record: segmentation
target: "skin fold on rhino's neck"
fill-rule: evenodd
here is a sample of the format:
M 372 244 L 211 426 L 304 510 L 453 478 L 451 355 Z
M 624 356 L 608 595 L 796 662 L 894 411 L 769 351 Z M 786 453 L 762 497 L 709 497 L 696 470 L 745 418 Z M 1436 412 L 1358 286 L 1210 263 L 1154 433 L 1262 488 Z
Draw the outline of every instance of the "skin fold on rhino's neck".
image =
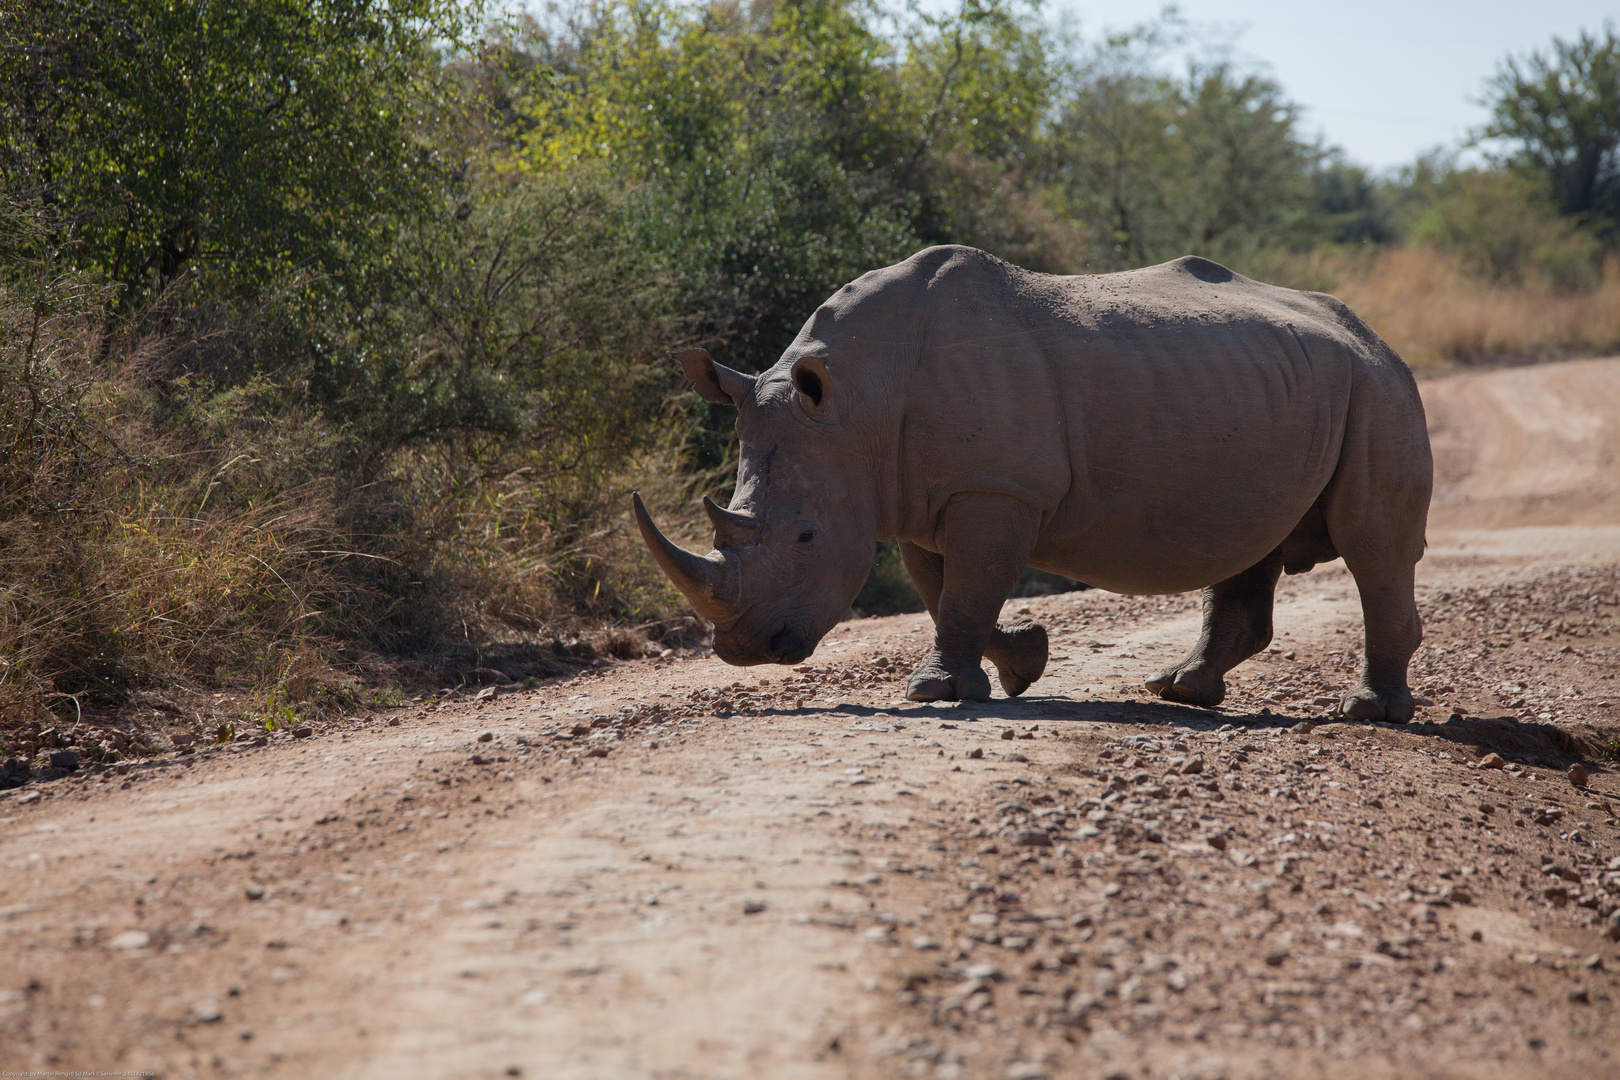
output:
M 859 416 L 852 416 L 843 436 L 845 495 L 854 511 L 865 515 L 872 528 L 871 536 L 877 543 L 894 539 L 915 524 L 908 519 L 909 494 L 906 487 L 905 416 L 906 388 L 917 359 L 916 354 L 900 357 L 885 357 L 867 366 L 850 382 L 857 382 L 860 396 Z
M 933 546 L 934 518 L 941 507 L 931 507 L 927 482 L 928 468 L 918 468 L 908 449 L 909 404 L 917 370 L 924 361 L 923 350 L 913 350 L 896 365 L 903 373 L 886 396 L 893 412 L 883 420 L 880 438 L 873 440 L 874 452 L 870 468 L 874 491 L 878 541 L 897 540 L 916 543 L 931 550 Z
M 803 355 L 821 355 L 835 382 L 839 429 L 835 445 L 823 448 L 838 457 L 845 498 L 855 512 L 864 515 L 874 541 L 890 541 L 915 523 L 908 521 L 906 479 L 904 436 L 909 388 L 922 357 L 916 343 L 923 329 L 914 286 L 903 284 L 878 301 L 864 286 L 886 275 L 874 274 L 850 286 L 820 307 L 775 369 L 789 388 L 794 360 Z
M 882 542 L 894 539 L 901 533 L 906 524 L 904 510 L 906 495 L 904 488 L 903 451 L 901 444 L 902 423 L 897 423 L 895 432 L 884 452 L 876 456 L 871 469 L 876 541 Z

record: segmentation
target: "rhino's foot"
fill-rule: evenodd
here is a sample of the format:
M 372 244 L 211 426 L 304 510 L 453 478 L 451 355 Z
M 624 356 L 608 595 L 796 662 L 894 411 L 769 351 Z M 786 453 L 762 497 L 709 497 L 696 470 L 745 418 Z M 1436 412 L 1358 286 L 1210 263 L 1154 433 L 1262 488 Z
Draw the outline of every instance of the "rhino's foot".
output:
M 1341 700 L 1341 713 L 1348 719 L 1367 722 L 1407 723 L 1414 717 L 1416 705 L 1414 698 L 1409 689 L 1404 686 L 1382 692 L 1363 682 L 1346 693 Z
M 988 676 L 978 667 L 955 672 L 946 669 L 936 653 L 911 675 L 906 686 L 906 699 L 916 701 L 988 701 L 992 695 Z
M 1204 665 L 1188 660 L 1168 668 L 1146 681 L 1145 686 L 1152 693 L 1168 701 L 1203 707 L 1213 707 L 1223 702 L 1226 689 L 1222 673 Z
M 1048 636 L 1045 628 L 1038 623 L 1021 621 L 1012 623 L 1000 623 L 990 645 L 986 648 L 985 655 L 995 666 L 1002 689 L 1008 697 L 1016 697 L 1042 676 L 1049 656 Z

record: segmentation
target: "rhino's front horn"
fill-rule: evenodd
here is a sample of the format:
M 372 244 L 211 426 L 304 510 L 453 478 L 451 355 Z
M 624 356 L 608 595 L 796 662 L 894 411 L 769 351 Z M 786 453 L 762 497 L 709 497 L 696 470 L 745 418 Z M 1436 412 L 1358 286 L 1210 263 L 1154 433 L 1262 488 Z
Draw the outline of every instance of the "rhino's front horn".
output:
M 722 508 L 707 496 L 703 496 L 702 504 L 715 530 L 717 547 L 736 547 L 752 542 L 759 534 L 761 527 L 760 519 L 752 515 Z
M 639 530 L 655 561 L 700 616 L 721 625 L 737 616 L 735 590 L 730 587 L 728 568 L 722 555 L 715 551 L 706 557 L 693 554 L 673 543 L 655 525 L 638 493 L 632 493 L 633 508 Z

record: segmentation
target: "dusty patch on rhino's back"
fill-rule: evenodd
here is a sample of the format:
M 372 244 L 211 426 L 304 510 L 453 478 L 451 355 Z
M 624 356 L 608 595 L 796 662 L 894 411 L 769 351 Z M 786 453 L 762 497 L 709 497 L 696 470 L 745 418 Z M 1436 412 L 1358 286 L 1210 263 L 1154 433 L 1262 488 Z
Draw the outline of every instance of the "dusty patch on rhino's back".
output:
M 1291 327 L 1310 336 L 1326 337 L 1363 355 L 1377 350 L 1377 341 L 1354 314 L 1333 298 L 1254 281 L 1204 257 L 1186 256 L 1174 261 L 1134 270 L 1094 275 L 1056 276 L 1011 269 L 1010 282 L 1020 301 L 1030 306 L 1031 316 L 1057 319 L 1078 329 L 1162 331 L 1181 327 L 1210 331 L 1237 326 Z

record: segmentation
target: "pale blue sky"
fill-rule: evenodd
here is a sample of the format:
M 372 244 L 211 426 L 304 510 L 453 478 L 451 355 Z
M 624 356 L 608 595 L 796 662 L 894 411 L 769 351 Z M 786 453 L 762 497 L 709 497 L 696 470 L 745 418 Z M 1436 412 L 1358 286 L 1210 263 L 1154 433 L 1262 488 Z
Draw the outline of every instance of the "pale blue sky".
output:
M 1307 0 L 1182 0 L 1178 7 L 1189 22 L 1216 26 L 1235 41 L 1235 59 L 1266 66 L 1290 97 L 1308 108 L 1305 129 L 1344 149 L 1354 161 L 1381 170 L 1411 162 L 1420 152 L 1438 145 L 1455 145 L 1488 114 L 1475 102 L 1502 55 L 1549 47 L 1553 36 L 1573 38 L 1582 28 L 1600 32 L 1605 19 L 1620 16 L 1617 0 L 1357 0 L 1318 4 Z M 1164 0 L 1047 0 L 1046 14 L 1076 16 L 1083 38 L 1095 41 L 1104 30 L 1121 29 L 1156 16 Z

